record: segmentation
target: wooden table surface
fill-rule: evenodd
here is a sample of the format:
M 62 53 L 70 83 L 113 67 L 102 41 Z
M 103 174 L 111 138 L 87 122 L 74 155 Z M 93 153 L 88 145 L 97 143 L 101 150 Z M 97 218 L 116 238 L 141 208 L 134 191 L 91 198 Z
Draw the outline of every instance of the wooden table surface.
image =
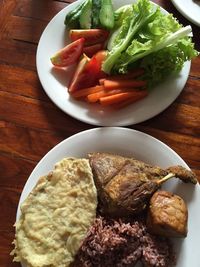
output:
M 64 139 L 76 133 L 93 127 L 72 118 L 62 112 L 52 103 L 44 92 L 37 75 L 35 62 L 37 45 L 42 32 L 47 24 L 57 12 L 73 1 L 55 0 L 0 0 L 0 208 L 0 267 L 21 266 L 13 262 L 9 254 L 12 249 L 11 243 L 14 237 L 14 230 L 13 225 L 15 221 L 16 212 L 19 198 L 24 185 L 31 172 L 38 162 L 51 148 Z M 191 71 L 186 85 L 181 94 L 169 108 L 154 118 L 143 123 L 129 126 L 129 128 L 137 129 L 149 134 L 163 141 L 178 153 L 200 178 L 200 56 L 192 62 Z M 180 15 L 169 1 L 157 0 L 156 2 L 172 13 L 186 26 L 189 22 Z M 200 52 L 200 29 L 192 24 L 196 47 Z

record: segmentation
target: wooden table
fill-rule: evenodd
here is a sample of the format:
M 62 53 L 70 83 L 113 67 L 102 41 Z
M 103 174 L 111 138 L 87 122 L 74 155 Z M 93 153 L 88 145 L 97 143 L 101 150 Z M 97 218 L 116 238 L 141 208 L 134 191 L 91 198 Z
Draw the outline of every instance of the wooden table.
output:
M 11 243 L 14 237 L 14 222 L 19 198 L 24 185 L 32 170 L 41 158 L 54 146 L 62 140 L 76 133 L 94 127 L 75 120 L 62 112 L 51 102 L 44 92 L 38 78 L 36 70 L 35 57 L 38 42 L 41 34 L 47 24 L 56 13 L 73 1 L 55 0 L 0 0 L 0 189 L 0 263 L 1 267 L 21 266 L 13 262 L 9 254 L 12 249 Z M 169 108 L 159 115 L 149 121 L 136 125 L 129 126 L 130 128 L 137 129 L 149 134 L 163 141 L 178 153 L 200 178 L 200 56 L 193 61 L 189 78 L 183 92 Z M 155 1 L 171 12 L 186 26 L 189 22 L 180 15 L 169 1 L 159 0 Z M 192 24 L 196 47 L 200 52 L 200 29 Z

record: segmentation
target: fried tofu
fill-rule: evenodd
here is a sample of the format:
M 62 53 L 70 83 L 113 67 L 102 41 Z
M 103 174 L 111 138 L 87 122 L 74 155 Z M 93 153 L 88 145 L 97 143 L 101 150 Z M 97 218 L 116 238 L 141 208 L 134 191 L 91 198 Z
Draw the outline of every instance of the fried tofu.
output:
M 151 198 L 149 207 L 148 211 L 147 222 L 147 227 L 151 233 L 167 237 L 187 237 L 187 230 L 188 212 L 187 207 L 183 199 L 179 196 L 166 191 L 157 191 Z

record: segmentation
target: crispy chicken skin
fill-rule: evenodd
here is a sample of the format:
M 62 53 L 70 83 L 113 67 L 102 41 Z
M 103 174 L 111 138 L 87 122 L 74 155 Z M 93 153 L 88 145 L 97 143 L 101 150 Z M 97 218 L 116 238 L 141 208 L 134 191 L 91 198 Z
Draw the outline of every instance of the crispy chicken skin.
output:
M 165 169 L 169 172 L 171 172 L 175 174 L 175 176 L 182 180 L 183 182 L 197 184 L 198 180 L 197 182 L 197 178 L 196 176 L 192 171 L 188 170 L 183 167 L 178 165 L 179 166 L 172 166 L 167 169 Z
M 89 156 L 89 160 L 93 173 L 96 186 L 98 191 L 99 201 L 101 204 L 103 212 L 115 216 L 122 215 L 126 216 L 139 213 L 145 209 L 148 204 L 151 197 L 156 190 L 158 190 L 161 184 L 166 181 L 165 177 L 170 176 L 169 178 L 175 177 L 179 175 L 184 182 L 190 182 L 195 183 L 196 179 L 194 174 L 190 171 L 180 166 L 174 166 L 165 170 L 157 166 L 153 166 L 133 158 L 128 158 L 117 155 L 106 153 L 91 153 Z
M 187 237 L 187 230 L 188 212 L 187 207 L 184 201 L 181 197 L 166 191 L 157 191 L 152 197 L 150 201 L 147 218 L 147 227 L 151 233 L 167 237 Z
M 95 176 L 95 182 L 99 185 L 97 186 L 103 187 L 120 171 L 125 164 L 127 160 L 127 159 L 123 157 L 118 155 L 114 155 L 105 153 L 91 153 L 87 156 L 89 156 L 90 165 L 91 165 L 93 172 Z

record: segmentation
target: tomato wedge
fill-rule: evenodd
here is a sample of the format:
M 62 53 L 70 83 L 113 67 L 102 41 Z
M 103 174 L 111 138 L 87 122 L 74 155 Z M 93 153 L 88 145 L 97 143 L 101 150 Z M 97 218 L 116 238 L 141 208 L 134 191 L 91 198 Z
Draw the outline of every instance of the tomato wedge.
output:
M 85 55 L 83 58 L 79 63 L 73 77 L 68 89 L 69 93 L 73 92 L 77 90 L 97 85 L 98 84 L 98 80 L 106 75 L 101 69 L 102 63 L 104 60 L 107 54 L 107 52 L 103 50 L 94 55 L 90 60 Z
M 73 76 L 68 87 L 68 91 L 71 92 L 75 91 L 80 88 L 81 80 L 81 75 L 84 70 L 86 65 L 89 61 L 90 59 L 85 55 L 83 55 L 83 57 L 78 64 Z
M 107 55 L 107 51 L 106 50 L 102 50 L 98 52 L 91 58 L 95 58 L 97 63 L 96 63 L 98 67 L 98 76 L 97 74 L 98 80 L 106 77 L 107 75 L 106 73 L 102 71 L 102 64 L 104 60 L 105 60 Z
M 66 67 L 75 64 L 79 59 L 83 52 L 83 48 L 85 40 L 83 39 L 85 38 L 79 38 L 79 39 L 71 43 L 59 51 L 53 56 L 51 57 L 51 61 L 54 66 L 59 67 Z
M 95 29 L 77 30 L 73 30 L 75 29 L 71 30 L 70 29 L 69 36 L 72 42 L 80 38 L 84 38 L 85 40 L 85 46 L 90 45 L 96 44 L 99 43 L 106 41 L 109 35 L 109 32 L 105 30 L 101 29 Z
M 103 49 L 104 47 L 104 43 L 99 43 L 97 44 L 92 45 L 88 46 L 85 46 L 83 49 L 83 53 L 87 55 L 89 57 L 91 57 L 99 51 Z

